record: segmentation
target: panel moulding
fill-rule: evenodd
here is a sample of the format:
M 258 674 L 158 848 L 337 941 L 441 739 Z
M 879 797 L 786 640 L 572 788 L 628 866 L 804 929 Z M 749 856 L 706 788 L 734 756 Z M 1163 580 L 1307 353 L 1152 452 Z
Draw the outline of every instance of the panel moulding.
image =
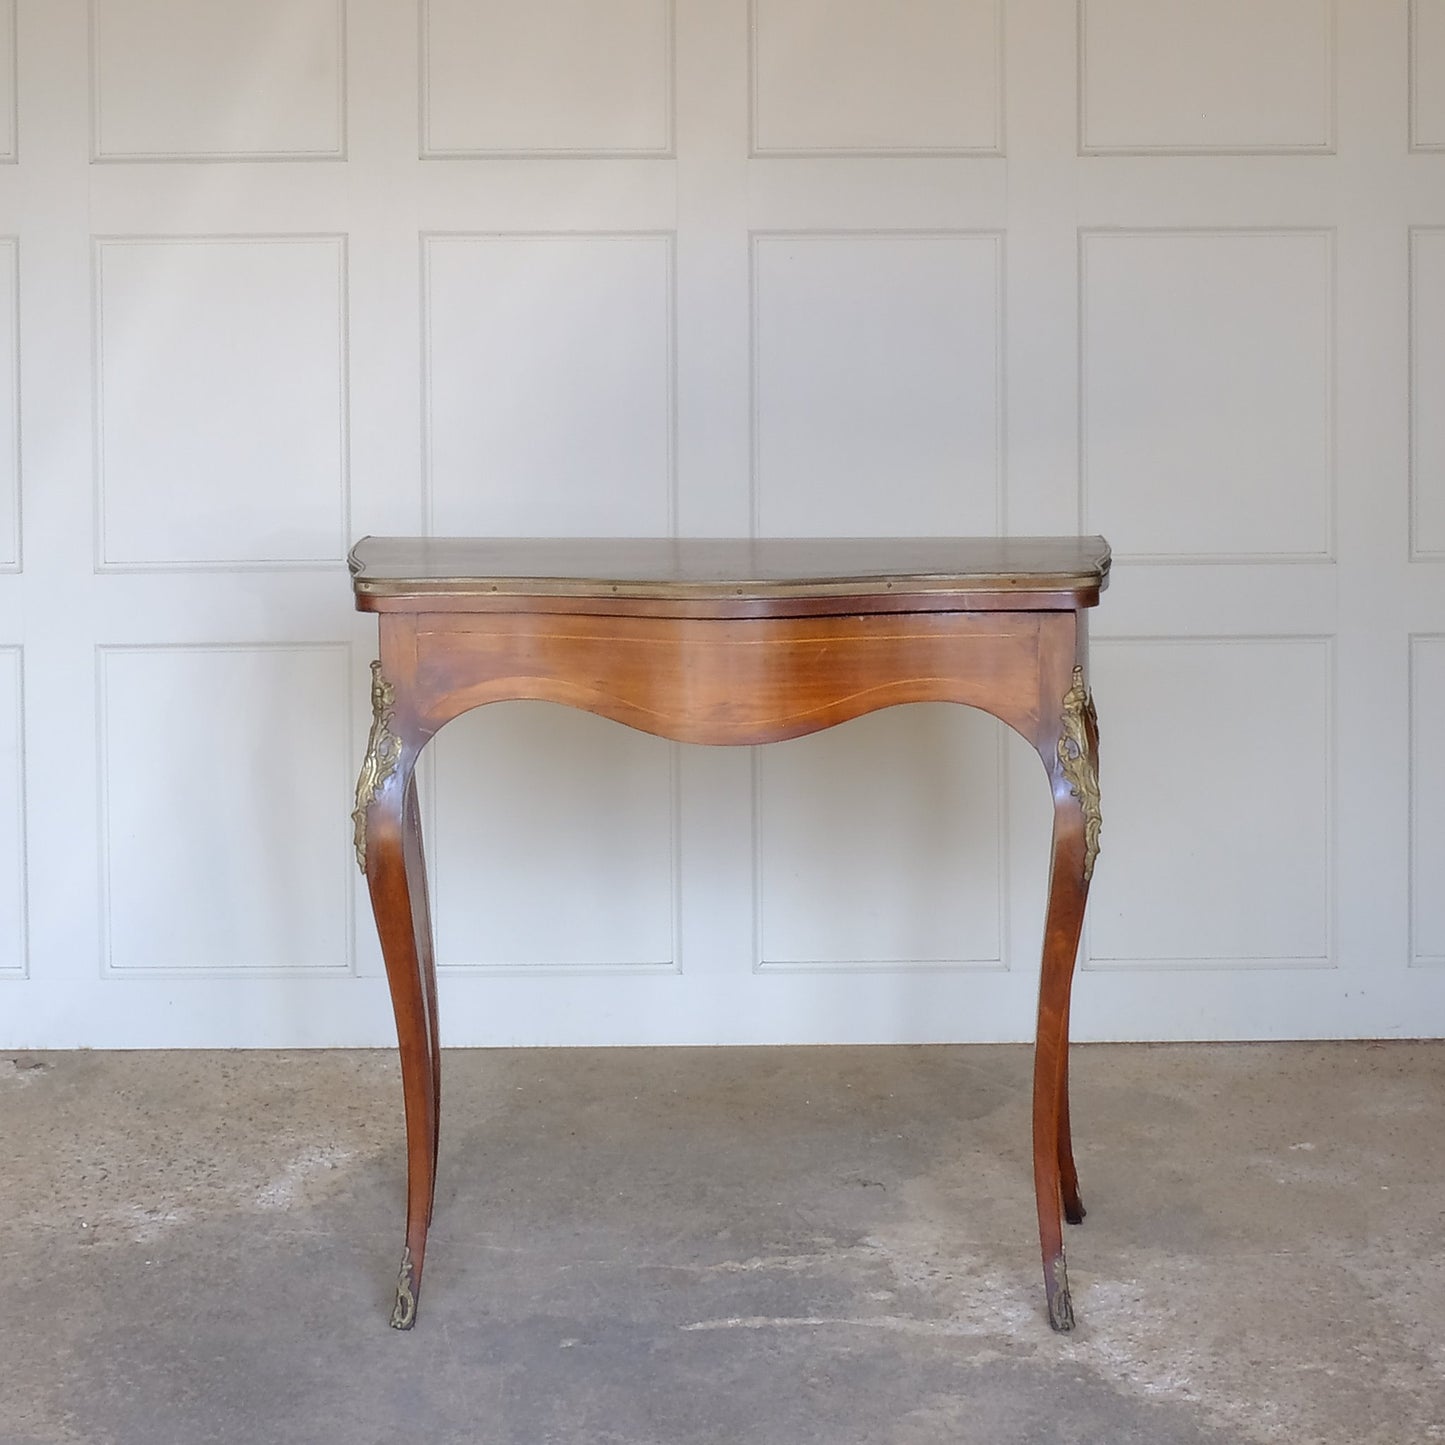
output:
M 0 573 L 18 573 L 23 570 L 24 536 L 20 393 L 21 364 L 19 314 L 19 238 L 0 235 L 0 287 L 15 324 L 9 338 L 0 338 L 0 344 L 8 343 L 6 349 L 12 372 L 12 382 L 0 401 L 0 405 L 9 405 L 12 419 L 12 444 L 6 451 L 6 459 L 10 464 L 13 481 L 8 499 L 0 504 L 9 515 L 13 546 L 7 556 L 0 557 Z
M 1088 256 L 1090 243 L 1104 239 L 1231 238 L 1241 237 L 1318 238 L 1326 242 L 1329 290 L 1325 298 L 1327 339 L 1326 346 L 1325 451 L 1328 461 L 1324 489 L 1326 547 L 1318 551 L 1252 552 L 1177 552 L 1155 551 L 1128 552 L 1115 548 L 1115 563 L 1180 566 L 1231 565 L 1334 564 L 1336 560 L 1338 496 L 1337 417 L 1337 264 L 1334 228 L 1309 227 L 1089 227 L 1078 230 L 1078 479 L 1078 530 L 1085 534 L 1099 529 L 1099 519 L 1091 516 L 1089 485 L 1088 390 L 1089 345 L 1088 306 Z
M 1409 150 L 1419 153 L 1445 153 L 1445 129 L 1431 130 L 1430 123 L 1425 117 L 1423 99 L 1424 87 L 1419 65 L 1421 40 L 1421 13 L 1423 6 L 1432 0 L 1409 0 L 1409 49 L 1408 72 L 1409 104 Z M 1437 103 L 1445 111 L 1445 72 L 1435 78 L 1435 84 L 1443 98 Z M 1445 33 L 1445 5 L 1439 0 L 1433 0 L 1434 8 L 1439 11 L 1438 26 Z M 1445 58 L 1445 40 L 1441 40 L 1442 58 Z
M 767 146 L 760 142 L 758 63 L 758 8 L 765 0 L 748 0 L 748 51 L 749 157 L 756 159 L 821 159 L 920 158 L 1001 159 L 1005 157 L 1006 74 L 1005 51 L 1005 24 L 1003 0 L 994 0 L 994 78 L 996 95 L 993 118 L 994 136 L 987 144 L 972 146 L 946 145 L 916 146 Z
M 1418 305 L 1420 244 L 1425 237 L 1436 241 L 1440 251 L 1441 289 L 1445 292 L 1445 227 L 1412 227 L 1409 232 L 1408 291 L 1409 372 L 1408 395 L 1409 419 L 1409 559 L 1416 562 L 1435 562 L 1445 560 L 1445 546 L 1422 546 L 1421 505 L 1424 479 L 1421 475 L 1420 422 L 1432 404 L 1423 399 L 1419 391 L 1420 355 L 1420 309 Z M 1445 498 L 1445 446 L 1441 447 L 1440 472 L 1430 480 Z M 1445 322 L 1437 318 L 1435 324 L 1441 330 L 1440 349 L 1445 354 Z
M 3 85 L 9 89 L 1 111 L 9 131 L 8 143 L 0 145 L 0 164 L 9 165 L 17 164 L 19 160 L 18 61 L 19 48 L 18 31 L 18 5 L 15 0 L 0 0 L 0 34 L 4 35 L 9 50 L 8 63 L 4 68 Z
M 667 458 L 665 535 L 675 536 L 679 509 L 678 452 L 678 377 L 676 232 L 675 231 L 525 231 L 509 232 L 431 231 L 420 234 L 420 265 L 422 453 L 421 478 L 423 528 L 427 536 L 433 534 L 435 509 L 433 458 L 432 299 L 431 248 L 437 242 L 471 241 L 482 242 L 613 240 L 661 241 L 664 250 L 666 322 Z
M 23 980 L 29 978 L 28 879 L 28 832 L 25 773 L 24 660 L 23 648 L 18 645 L 0 645 L 0 667 L 12 672 L 15 703 L 16 772 L 13 782 L 16 804 L 13 822 L 17 844 L 18 875 L 15 880 L 17 904 L 14 920 L 16 964 L 7 965 L 0 961 L 0 980 Z
M 431 0 L 418 0 L 418 96 L 419 158 L 424 161 L 477 158 L 542 160 L 675 159 L 676 115 L 676 0 L 666 0 L 663 9 L 663 71 L 665 91 L 662 143 L 658 146 L 634 147 L 440 146 L 432 144 Z
M 1324 951 L 1317 955 L 1175 955 L 1155 953 L 1147 957 L 1113 957 L 1094 954 L 1091 914 L 1087 912 L 1079 954 L 1080 970 L 1097 973 L 1257 972 L 1274 969 L 1289 971 L 1332 971 L 1339 967 L 1336 947 L 1338 896 L 1336 785 L 1339 763 L 1334 712 L 1337 694 L 1335 639 L 1332 635 L 1289 634 L 1215 635 L 1175 635 L 1119 635 L 1092 639 L 1096 675 L 1099 655 L 1115 647 L 1146 646 L 1207 646 L 1248 647 L 1261 644 L 1295 645 L 1322 649 L 1325 656 L 1326 730 L 1323 780 L 1326 850 L 1325 860 Z M 1100 716 L 1102 760 L 1103 845 L 1100 857 L 1106 860 L 1109 852 L 1108 830 L 1110 817 L 1108 715 L 1104 711 Z
M 923 230 L 872 228 L 851 230 L 821 228 L 805 230 L 757 230 L 749 233 L 749 311 L 748 315 L 749 401 L 749 525 L 754 536 L 761 533 L 760 417 L 759 360 L 760 319 L 757 257 L 760 245 L 770 242 L 793 240 L 992 240 L 994 249 L 994 340 L 993 363 L 995 376 L 993 530 L 1001 535 L 1007 528 L 1006 338 L 1007 334 L 1005 232 L 988 229 L 957 229 Z
M 157 574 L 204 572 L 298 571 L 333 568 L 345 561 L 352 542 L 351 514 L 349 313 L 350 309 L 349 238 L 341 233 L 199 233 L 195 234 L 122 234 L 93 236 L 91 319 L 94 385 L 92 466 L 94 475 L 93 498 L 96 573 Z M 336 356 L 338 387 L 338 458 L 337 501 L 339 518 L 334 551 L 323 556 L 296 558 L 259 557 L 228 559 L 111 560 L 107 555 L 105 465 L 103 441 L 105 389 L 103 261 L 107 249 L 120 246 L 305 245 L 323 242 L 333 244 L 337 252 L 337 317 Z
M 337 904 L 344 922 L 344 956 L 341 963 L 127 967 L 113 963 L 111 908 L 111 791 L 112 765 L 108 720 L 108 664 L 112 657 L 199 654 L 334 654 L 346 659 L 348 674 L 353 645 L 348 642 L 256 642 L 101 644 L 96 647 L 96 694 L 97 800 L 100 918 L 100 977 L 112 979 L 268 979 L 310 977 L 344 978 L 357 976 L 355 923 L 356 899 L 354 856 L 351 844 L 351 768 L 359 759 L 352 746 L 356 710 L 348 684 L 339 710 L 342 734 L 335 742 L 337 758 L 346 760 L 338 778 L 345 786 L 338 791 L 335 852 L 341 885 Z M 284 746 L 284 738 L 277 737 L 276 746 Z
M 998 819 L 996 917 L 999 952 L 985 957 L 936 958 L 904 960 L 840 957 L 806 960 L 769 960 L 765 944 L 766 872 L 763 819 L 765 802 L 759 747 L 750 749 L 752 834 L 753 974 L 835 974 L 988 973 L 1008 972 L 1011 968 L 1008 900 L 1011 891 L 1008 761 L 1008 729 L 995 719 L 995 805 Z
M 539 963 L 466 961 L 450 962 L 437 958 L 438 975 L 491 977 L 516 976 L 541 979 L 642 974 L 651 975 L 675 975 L 683 973 L 681 932 L 681 773 L 680 743 L 668 743 L 668 884 L 670 959 L 651 960 L 622 957 L 587 963 Z M 436 816 L 436 747 L 428 746 L 423 753 L 417 770 L 424 785 L 421 798 L 429 880 L 434 890 L 440 875 L 440 839 Z
M 1445 664 L 1445 633 L 1414 633 L 1409 636 L 1409 732 L 1408 761 L 1409 857 L 1409 968 L 1445 968 L 1445 949 L 1425 951 L 1419 944 L 1419 903 L 1424 891 L 1420 874 L 1422 847 L 1421 833 L 1422 811 L 1418 803 L 1420 750 L 1430 744 L 1432 736 L 1438 729 L 1422 726 L 1419 701 L 1419 654 L 1423 647 L 1438 649 Z M 1432 886 L 1438 888 L 1438 878 Z
M 1080 157 L 1101 156 L 1239 156 L 1260 155 L 1297 156 L 1335 155 L 1337 147 L 1337 17 L 1335 0 L 1326 0 L 1323 5 L 1325 58 L 1324 75 L 1324 133 L 1316 140 L 1293 142 L 1263 141 L 1230 145 L 1164 143 L 1150 144 L 1146 142 L 1101 144 L 1089 140 L 1088 99 L 1091 85 L 1088 67 L 1088 0 L 1077 0 L 1076 37 L 1077 75 L 1077 152 Z
M 99 41 L 103 0 L 89 0 L 87 18 L 90 88 L 90 159 L 93 164 L 220 163 L 339 161 L 347 160 L 347 119 L 348 69 L 346 29 L 346 0 L 335 0 L 334 60 L 336 68 L 335 146 L 318 148 L 235 150 L 107 150 L 104 141 L 104 102 Z

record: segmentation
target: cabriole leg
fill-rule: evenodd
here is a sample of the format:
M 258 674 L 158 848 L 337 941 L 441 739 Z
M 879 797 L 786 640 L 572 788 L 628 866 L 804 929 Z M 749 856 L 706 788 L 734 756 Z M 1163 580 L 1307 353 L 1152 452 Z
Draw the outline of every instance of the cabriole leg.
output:
M 413 768 L 422 738 L 409 738 L 397 721 L 395 691 L 382 674 L 381 663 L 373 663 L 373 723 L 357 789 L 355 814 L 357 860 L 367 878 L 395 1015 L 402 1073 L 407 1143 L 407 1204 L 406 1237 L 390 1325 L 407 1330 L 414 1325 L 434 1195 L 439 1124 L 439 1056 L 434 957 Z
M 1048 765 L 1054 783 L 1055 809 L 1051 872 L 1040 981 L 1033 1100 L 1033 1145 L 1037 1210 L 1049 1320 L 1054 1330 L 1067 1331 L 1075 1325 L 1062 1239 L 1062 1215 L 1077 1224 L 1084 1216 L 1072 1153 L 1068 1097 L 1068 1034 L 1071 988 L 1088 890 L 1098 850 L 1100 821 L 1097 764 L 1097 723 L 1081 667 L 1076 666 L 1062 706 L 1060 730 Z

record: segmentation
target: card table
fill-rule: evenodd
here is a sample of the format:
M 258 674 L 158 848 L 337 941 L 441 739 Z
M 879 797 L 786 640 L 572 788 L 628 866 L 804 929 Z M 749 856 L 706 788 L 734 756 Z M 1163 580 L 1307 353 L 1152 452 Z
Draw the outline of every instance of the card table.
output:
M 882 708 L 911 702 L 948 701 L 984 709 L 1024 736 L 1041 757 L 1055 803 L 1035 1042 L 1032 1105 L 1033 1168 L 1047 1312 L 1054 1330 L 1074 1327 L 1061 1224 L 1084 1219 L 1072 1149 L 1068 1097 L 1068 1027 L 1072 978 L 1099 841 L 1098 727 L 1088 680 L 1087 613 L 1107 584 L 1111 552 L 1101 537 L 861 539 L 490 539 L 366 537 L 350 554 L 355 606 L 378 615 L 380 658 L 372 664 L 372 722 L 353 813 L 356 858 L 368 883 L 395 1015 L 402 1071 L 407 1145 L 406 1237 L 391 1324 L 407 1330 L 415 1321 L 436 1181 L 441 1075 L 436 974 L 415 769 L 425 743 L 450 719 L 486 703 L 523 698 L 563 703 L 680 743 L 757 745 L 808 734 Z

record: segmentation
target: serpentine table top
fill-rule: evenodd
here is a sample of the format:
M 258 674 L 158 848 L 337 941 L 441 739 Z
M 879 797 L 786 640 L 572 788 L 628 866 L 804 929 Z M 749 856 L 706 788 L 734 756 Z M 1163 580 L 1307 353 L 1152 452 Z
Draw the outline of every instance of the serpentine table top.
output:
M 650 538 L 588 539 L 365 537 L 349 556 L 357 608 L 370 611 L 516 610 L 521 603 L 542 610 L 590 610 L 588 603 L 604 604 L 610 613 L 632 615 L 815 615 L 842 607 L 849 611 L 1031 610 L 1094 605 L 1107 581 L 1111 554 L 1103 537 L 867 539 L 681 539 Z

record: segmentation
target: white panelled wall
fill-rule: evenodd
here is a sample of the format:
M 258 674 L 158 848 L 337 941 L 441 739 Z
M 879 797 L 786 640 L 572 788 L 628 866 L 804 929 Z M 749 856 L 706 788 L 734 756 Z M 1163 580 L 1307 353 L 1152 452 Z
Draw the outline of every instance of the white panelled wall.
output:
M 1104 532 L 1118 560 L 1094 627 L 1093 680 L 1103 728 L 1103 842 L 1074 1008 L 1076 1038 L 1445 1035 L 1445 0 L 233 0 L 0 0 L 0 1047 L 385 1044 L 393 1035 L 379 954 L 350 847 L 351 786 L 364 741 L 374 624 L 352 612 L 344 553 L 361 533 L 798 535 Z M 988 718 L 937 705 L 892 711 L 768 750 L 685 748 L 543 704 L 502 704 L 457 721 L 423 767 L 438 920 L 444 1041 L 457 1044 L 1019 1039 L 1031 1034 L 1050 806 L 1037 757 Z

